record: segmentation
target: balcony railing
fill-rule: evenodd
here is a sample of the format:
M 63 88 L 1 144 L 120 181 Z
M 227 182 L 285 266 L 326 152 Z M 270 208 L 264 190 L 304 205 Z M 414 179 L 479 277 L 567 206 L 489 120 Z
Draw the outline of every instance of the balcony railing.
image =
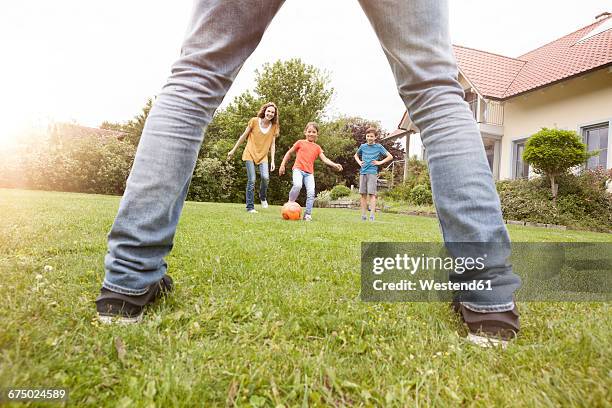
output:
M 490 124 L 502 126 L 504 123 L 504 108 L 502 104 L 498 102 L 491 101 L 487 101 L 485 108 L 485 123 L 490 123 Z
M 467 102 L 469 107 L 473 114 L 474 118 L 477 122 L 495 125 L 502 126 L 504 121 L 504 109 L 503 105 L 498 102 L 492 101 L 485 101 L 481 99 L 480 106 L 478 103 L 478 99 Z M 478 111 L 479 105 L 481 110 L 480 115 Z

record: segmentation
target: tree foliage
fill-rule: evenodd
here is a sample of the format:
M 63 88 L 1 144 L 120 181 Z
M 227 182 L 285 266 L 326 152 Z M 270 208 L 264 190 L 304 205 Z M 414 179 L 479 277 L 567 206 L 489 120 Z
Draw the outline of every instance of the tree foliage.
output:
M 216 158 L 204 158 L 197 161 L 187 199 L 197 201 L 230 201 L 232 196 L 232 191 L 235 180 L 234 168 L 228 163 Z
M 93 136 L 73 139 L 59 143 L 51 138 L 44 143 L 37 145 L 35 150 L 24 156 L 19 164 L 19 169 L 23 177 L 23 186 L 34 189 L 77 192 L 105 194 L 122 194 L 134 159 L 135 147 L 128 143 L 112 138 L 103 139 Z
M 523 160 L 531 165 L 536 173 L 545 175 L 550 179 L 553 201 L 556 201 L 558 186 L 555 179 L 564 174 L 571 168 L 585 163 L 589 157 L 599 152 L 588 153 L 586 145 L 582 141 L 579 135 L 574 131 L 555 129 L 542 128 L 541 130 L 530 137 L 527 141 L 523 155 Z
M 431 194 L 431 185 L 427 163 L 412 156 L 408 162 L 408 176 L 403 182 L 396 185 L 382 194 L 384 198 L 388 198 L 397 201 L 406 201 L 416 205 L 429 204 L 433 202 Z M 423 191 L 423 189 L 429 190 L 429 194 Z
M 298 58 L 264 65 L 261 69 L 256 71 L 255 86 L 253 91 L 247 91 L 237 97 L 225 108 L 217 111 L 206 132 L 205 141 L 199 154 L 200 158 L 208 157 L 225 160 L 227 153 L 245 129 L 249 119 L 256 116 L 262 104 L 270 101 L 275 102 L 279 108 L 280 134 L 276 141 L 276 152 L 275 161 L 277 168 L 286 152 L 297 140 L 304 138 L 303 131 L 306 124 L 311 121 L 320 121 L 334 91 L 329 85 L 329 77 L 314 66 L 306 64 Z M 278 177 L 277 173 L 270 173 L 269 201 L 280 203 L 285 201 L 291 185 L 291 176 Z M 237 174 L 231 199 L 235 201 L 243 201 L 246 185 L 246 175 L 243 161 L 241 159 L 241 153 L 243 146 L 230 162 Z M 320 142 L 328 141 L 333 152 L 338 149 L 333 140 L 327 139 L 321 134 Z M 327 156 L 334 160 L 334 156 L 331 154 Z M 327 154 L 327 147 L 323 147 Z
M 514 220 L 565 225 L 580 229 L 584 228 L 597 231 L 608 232 L 612 231 L 612 195 L 607 190 L 607 182 L 612 176 L 612 170 L 598 169 L 586 170 L 577 175 L 570 173 L 559 176 L 559 184 L 558 197 L 555 204 L 551 199 L 551 192 L 549 182 L 544 178 L 506 180 L 497 182 L 497 188 L 500 198 L 504 218 Z
M 272 100 L 279 106 L 280 135 L 276 140 L 275 162 L 277 169 L 286 151 L 297 141 L 304 138 L 304 127 L 310 121 L 318 122 L 320 127 L 318 142 L 330 159 L 343 165 L 344 171 L 339 173 L 317 160 L 315 164 L 317 191 L 327 190 L 337 185 L 357 185 L 359 168 L 353 157 L 359 145 L 365 141 L 365 130 L 371 126 L 380 127 L 377 122 L 357 117 L 342 117 L 326 121 L 324 114 L 334 92 L 326 73 L 298 59 L 268 63 L 256 72 L 256 86 L 236 97 L 227 107 L 217 110 L 207 129 L 204 142 L 199 153 L 188 196 L 190 200 L 243 202 L 247 179 L 244 163 L 241 159 L 244 144 L 231 160 L 227 160 L 227 154 L 243 132 L 249 120 L 256 115 L 263 104 Z M 94 133 L 67 138 L 63 131 L 53 136 L 21 164 L 11 162 L 11 166 L 5 166 L 5 176 L 0 178 L 0 183 L 7 186 L 24 185 L 32 188 L 118 194 L 122 193 L 134 158 L 134 154 L 154 100 L 149 98 L 139 114 L 124 123 L 103 122 L 100 128 L 124 133 L 123 141 L 116 140 L 115 135 L 102 140 Z M 271 172 L 268 193 L 268 201 L 279 204 L 286 201 L 291 185 L 291 174 L 279 177 L 278 172 Z M 387 141 L 382 144 L 398 159 L 403 154 L 393 142 Z M 303 190 L 301 200 L 306 198 Z M 293 157 L 288 166 L 293 165 Z M 15 177 L 21 173 L 25 177 Z
M 116 123 L 104 121 L 100 126 L 101 129 L 119 131 L 125 133 L 126 135 L 125 139 L 133 145 L 137 146 L 143 131 L 146 120 L 147 119 L 153 104 L 153 98 L 148 98 L 144 106 L 139 113 L 130 120 L 123 123 Z

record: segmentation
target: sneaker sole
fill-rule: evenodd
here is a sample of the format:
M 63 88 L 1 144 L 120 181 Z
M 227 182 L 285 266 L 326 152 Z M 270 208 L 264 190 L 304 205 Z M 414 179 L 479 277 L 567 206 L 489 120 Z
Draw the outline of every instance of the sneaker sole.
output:
M 477 335 L 472 333 L 468 333 L 467 340 L 473 344 L 477 345 L 484 348 L 500 347 L 504 349 L 507 347 L 509 341 L 496 338 Z
M 109 325 L 114 324 L 126 325 L 140 323 L 143 319 L 143 314 L 132 317 L 114 316 L 102 315 L 98 315 L 98 320 L 103 324 Z

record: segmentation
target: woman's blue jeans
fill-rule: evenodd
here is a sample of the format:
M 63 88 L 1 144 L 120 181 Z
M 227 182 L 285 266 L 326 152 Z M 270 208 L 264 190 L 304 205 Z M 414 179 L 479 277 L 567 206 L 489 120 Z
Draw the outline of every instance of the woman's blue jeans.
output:
M 247 160 L 245 163 L 247 171 L 246 200 L 246 209 L 249 210 L 254 209 L 254 189 L 256 178 L 256 171 L 254 161 Z M 269 175 L 268 162 L 263 162 L 258 165 L 260 174 L 260 184 L 259 195 L 260 201 L 266 201 L 266 197 L 269 180 Z

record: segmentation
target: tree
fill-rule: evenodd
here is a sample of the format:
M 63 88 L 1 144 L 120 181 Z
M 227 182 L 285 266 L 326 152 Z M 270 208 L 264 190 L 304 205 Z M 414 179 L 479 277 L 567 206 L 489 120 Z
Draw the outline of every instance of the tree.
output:
M 299 59 L 292 59 L 287 61 L 277 61 L 271 64 L 267 64 L 255 72 L 255 88 L 251 91 L 247 91 L 237 97 L 224 109 L 218 110 L 206 131 L 205 141 L 199 154 L 200 158 L 208 157 L 224 160 L 228 151 L 222 151 L 221 146 L 232 146 L 245 129 L 249 119 L 256 115 L 261 105 L 269 101 L 275 102 L 279 107 L 280 135 L 276 141 L 276 161 L 277 167 L 288 149 L 299 139 L 303 138 L 303 131 L 306 124 L 311 121 L 320 121 L 334 91 L 329 85 L 328 75 L 312 65 L 306 64 Z M 279 177 L 271 172 L 268 202 L 285 202 L 292 181 L 287 177 Z M 232 199 L 237 201 L 242 200 L 246 183 L 246 177 L 238 176 L 234 185 L 234 194 Z M 244 174 L 244 165 L 241 159 L 241 154 L 236 154 L 231 162 L 238 175 Z
M 395 160 L 403 160 L 403 152 L 397 142 L 388 140 L 386 141 L 380 141 L 388 134 L 382 130 L 378 122 L 358 117 L 340 117 L 323 125 L 326 134 L 330 134 L 335 135 L 339 140 L 349 140 L 343 143 L 343 154 L 336 159 L 343 167 L 342 175 L 348 184 L 357 185 L 359 172 L 360 168 L 354 159 L 354 155 L 360 145 L 366 142 L 365 138 L 366 132 L 369 127 L 374 127 L 379 129 L 378 142 L 382 144 L 393 156 Z
M 145 123 L 153 104 L 153 98 L 148 98 L 147 101 L 139 114 L 138 114 L 132 119 L 124 123 L 103 122 L 100 126 L 101 129 L 120 131 L 126 133 L 125 139 L 135 146 L 138 145 Z
M 533 166 L 535 173 L 545 175 L 550 179 L 553 201 L 556 202 L 558 187 L 555 179 L 564 174 L 571 168 L 582 164 L 586 162 L 588 158 L 599 153 L 598 151 L 589 153 L 586 146 L 582 141 L 578 134 L 574 131 L 555 129 L 542 128 L 541 130 L 530 137 L 527 141 L 523 155 L 523 160 Z
M 22 163 L 21 168 L 28 187 L 37 189 L 106 194 L 122 194 L 134 159 L 135 147 L 128 143 L 112 138 L 103 140 L 90 136 L 72 139 L 69 143 L 57 143 L 51 139 L 37 146 Z
M 263 102 L 268 101 L 274 101 L 281 110 L 281 131 L 285 130 L 285 134 L 294 135 L 299 131 L 300 139 L 304 127 L 308 121 L 319 121 L 333 94 L 334 90 L 329 87 L 329 76 L 312 65 L 305 64 L 299 59 L 291 59 L 285 62 L 277 61 L 272 64 L 265 64 L 261 71 L 255 70 L 256 80 L 255 92 Z
M 234 170 L 231 164 L 215 158 L 198 159 L 194 172 L 187 199 L 198 201 L 227 201 L 231 196 L 232 187 L 235 179 Z

